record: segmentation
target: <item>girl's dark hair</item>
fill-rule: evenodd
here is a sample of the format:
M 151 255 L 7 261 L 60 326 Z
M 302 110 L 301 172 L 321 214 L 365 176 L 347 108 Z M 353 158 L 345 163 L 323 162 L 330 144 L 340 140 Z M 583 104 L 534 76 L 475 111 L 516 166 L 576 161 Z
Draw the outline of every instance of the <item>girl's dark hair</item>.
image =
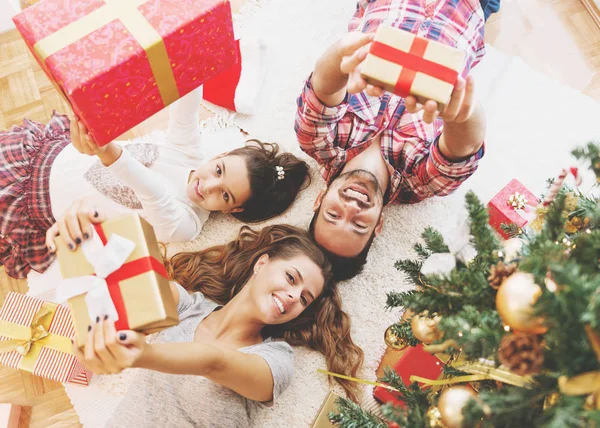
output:
M 266 220 L 282 213 L 288 209 L 305 183 L 310 184 L 309 169 L 307 164 L 290 153 L 280 152 L 280 147 L 274 143 L 265 143 L 255 139 L 247 140 L 245 147 L 232 150 L 227 155 L 241 156 L 245 158 L 249 176 L 251 195 L 248 201 L 242 205 L 243 211 L 231 214 L 237 219 L 244 222 L 256 222 Z M 284 178 L 279 181 L 277 167 L 282 167 L 284 172 Z
M 281 338 L 294 346 L 306 346 L 322 353 L 325 357 L 328 369 L 333 372 L 351 376 L 355 376 L 363 361 L 363 351 L 353 342 L 350 332 L 350 318 L 342 309 L 340 296 L 334 283 L 331 264 L 306 231 L 289 225 L 272 225 L 256 231 L 246 225 L 242 227 L 236 239 L 224 245 L 220 245 L 196 252 L 185 252 L 176 254 L 165 263 L 170 279 L 177 282 L 188 290 L 200 291 L 208 298 L 223 305 L 233 298 L 246 284 L 252 275 L 254 266 L 262 255 L 267 254 L 270 259 L 288 259 L 300 254 L 307 255 L 320 269 L 324 278 L 324 287 L 322 293 L 295 319 L 280 325 L 268 325 L 263 328 L 263 336 Z M 335 378 L 350 398 L 357 399 L 357 383 Z

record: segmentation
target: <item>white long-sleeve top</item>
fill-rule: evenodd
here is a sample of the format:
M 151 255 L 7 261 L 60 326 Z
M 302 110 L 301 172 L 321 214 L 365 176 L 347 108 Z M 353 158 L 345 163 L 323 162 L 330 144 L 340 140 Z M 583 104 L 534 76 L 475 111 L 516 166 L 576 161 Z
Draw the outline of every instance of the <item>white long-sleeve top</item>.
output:
M 205 161 L 202 151 L 201 134 L 198 115 L 203 88 L 199 88 L 171 105 L 166 141 L 151 142 L 157 146 L 148 148 L 153 157 L 148 168 L 131 155 L 126 142 L 118 143 L 126 148 L 118 160 L 108 167 L 103 167 L 95 156 L 82 155 L 70 144 L 56 158 L 51 169 L 49 188 L 53 215 L 58 219 L 75 200 L 84 197 L 91 197 L 99 210 L 109 218 L 135 210 L 153 226 L 158 240 L 164 242 L 185 242 L 197 237 L 210 213 L 196 205 L 186 197 L 186 187 L 190 173 Z M 108 181 L 116 184 L 116 179 L 134 192 L 141 206 L 131 203 L 132 193 L 121 186 L 107 185 Z

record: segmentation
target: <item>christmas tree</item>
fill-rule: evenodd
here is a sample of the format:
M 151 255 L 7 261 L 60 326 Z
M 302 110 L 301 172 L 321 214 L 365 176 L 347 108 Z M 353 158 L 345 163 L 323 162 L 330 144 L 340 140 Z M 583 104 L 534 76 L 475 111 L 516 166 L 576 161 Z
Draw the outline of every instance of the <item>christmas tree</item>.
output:
M 381 381 L 396 389 L 406 406 L 402 408 L 387 404 L 380 409 L 384 419 L 364 411 L 354 403 L 341 399 L 338 403 L 338 413 L 331 415 L 332 421 L 344 428 L 359 427 L 570 427 L 600 427 L 600 227 L 600 199 L 561 186 L 552 202 L 538 207 L 535 218 L 524 231 L 506 224 L 506 229 L 517 236 L 502 243 L 489 225 L 487 209 L 472 192 L 466 195 L 468 217 L 466 233 L 459 231 L 454 243 L 447 243 L 439 232 L 427 228 L 422 235 L 423 243 L 414 244 L 417 259 L 397 261 L 396 268 L 404 272 L 416 287 L 413 291 L 389 293 L 387 308 L 405 308 L 411 315 L 388 329 L 396 338 L 408 344 L 422 342 L 428 352 L 450 354 L 452 363 L 446 365 L 442 379 L 448 386 L 424 389 L 422 383 L 403 384 L 401 378 L 389 369 Z M 573 152 L 574 157 L 589 162 L 600 183 L 600 146 L 590 142 L 587 147 Z M 463 381 L 474 379 L 473 388 L 465 388 Z

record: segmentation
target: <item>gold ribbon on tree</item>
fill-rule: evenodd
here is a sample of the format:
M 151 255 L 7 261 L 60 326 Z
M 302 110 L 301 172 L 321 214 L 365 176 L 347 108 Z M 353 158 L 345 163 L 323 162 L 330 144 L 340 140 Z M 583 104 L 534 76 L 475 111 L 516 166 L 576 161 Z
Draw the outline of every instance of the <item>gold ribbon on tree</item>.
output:
M 149 0 L 104 0 L 106 4 L 40 40 L 34 46 L 35 52 L 43 62 L 50 56 L 115 20 L 119 20 L 126 28 L 145 51 L 164 105 L 166 106 L 179 99 L 179 94 L 171 65 L 164 42 L 161 36 L 138 9 L 139 6 L 147 2 Z
M 8 337 L 10 340 L 0 341 L 0 354 L 16 351 L 23 356 L 18 368 L 33 372 L 37 360 L 43 346 L 49 348 L 66 353 L 72 353 L 72 344 L 69 338 L 48 332 L 51 323 L 56 310 L 57 305 L 49 302 L 44 302 L 39 310 L 34 316 L 30 326 L 25 326 L 6 321 L 0 321 L 0 336 Z
M 558 382 L 559 389 L 563 394 L 571 396 L 588 395 L 586 402 L 586 408 L 600 410 L 600 371 L 594 371 L 580 374 L 571 378 L 564 376 L 559 377 Z M 596 355 L 600 363 L 600 337 L 589 324 L 584 327 L 592 348 Z

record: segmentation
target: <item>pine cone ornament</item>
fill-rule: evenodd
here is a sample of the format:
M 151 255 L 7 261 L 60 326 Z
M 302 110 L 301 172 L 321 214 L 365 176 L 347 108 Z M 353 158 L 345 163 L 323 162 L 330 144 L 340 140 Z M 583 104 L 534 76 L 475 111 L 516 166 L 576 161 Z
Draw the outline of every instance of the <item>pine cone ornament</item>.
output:
M 504 279 L 513 274 L 516 270 L 516 264 L 506 264 L 503 262 L 498 262 L 497 264 L 491 267 L 490 272 L 488 279 L 491 287 L 497 290 L 500 286 L 504 280 Z
M 539 336 L 531 334 L 510 334 L 503 337 L 500 343 L 499 354 L 499 359 L 502 364 L 506 366 L 514 373 L 520 375 L 537 374 L 542 367 L 544 359 L 544 350 Z

